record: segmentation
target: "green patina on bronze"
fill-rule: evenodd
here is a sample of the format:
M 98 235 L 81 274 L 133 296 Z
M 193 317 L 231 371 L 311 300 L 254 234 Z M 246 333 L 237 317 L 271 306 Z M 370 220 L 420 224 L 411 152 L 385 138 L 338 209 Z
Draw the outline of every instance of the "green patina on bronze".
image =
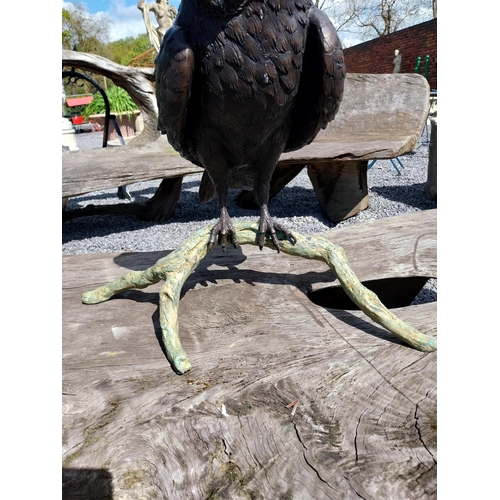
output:
M 208 226 L 193 233 L 179 248 L 160 260 L 154 265 L 143 271 L 132 271 L 112 282 L 82 295 L 82 302 L 86 304 L 94 304 L 106 301 L 121 292 L 134 288 L 145 288 L 162 280 L 165 282 L 160 291 L 160 321 L 163 342 L 169 362 L 178 373 L 183 374 L 191 369 L 191 364 L 179 340 L 178 309 L 181 290 L 187 278 L 195 269 L 208 252 L 208 241 L 212 227 Z M 367 316 L 414 348 L 424 352 L 431 352 L 437 350 L 437 342 L 436 338 L 423 334 L 401 320 L 385 307 L 374 293 L 361 284 L 349 264 L 343 248 L 319 236 L 304 236 L 294 232 L 296 243 L 283 239 L 284 235 L 278 232 L 281 243 L 280 250 L 289 255 L 323 261 L 328 265 L 349 297 Z M 240 245 L 251 244 L 257 246 L 258 224 L 244 221 L 234 222 Z M 275 249 L 270 239 L 266 239 L 265 246 Z

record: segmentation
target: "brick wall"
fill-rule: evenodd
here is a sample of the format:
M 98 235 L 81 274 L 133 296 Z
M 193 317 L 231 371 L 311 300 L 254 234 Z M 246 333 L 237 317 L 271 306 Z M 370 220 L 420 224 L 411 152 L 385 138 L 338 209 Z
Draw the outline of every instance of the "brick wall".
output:
M 401 73 L 414 73 L 417 62 L 417 57 L 421 56 L 420 73 L 425 77 L 425 56 L 430 55 L 428 79 L 431 90 L 437 89 L 437 18 L 402 30 L 344 49 L 344 56 L 348 73 L 393 73 L 394 52 L 397 48 L 402 56 Z

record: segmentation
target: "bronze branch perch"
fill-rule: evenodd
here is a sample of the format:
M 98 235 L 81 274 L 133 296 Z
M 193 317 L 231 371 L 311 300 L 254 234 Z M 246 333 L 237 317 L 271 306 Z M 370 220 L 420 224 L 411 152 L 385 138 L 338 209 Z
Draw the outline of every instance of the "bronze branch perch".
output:
M 208 242 L 212 227 L 205 227 L 195 232 L 177 249 L 156 262 L 156 264 L 143 271 L 131 271 L 115 281 L 83 294 L 82 301 L 86 304 L 95 304 L 106 301 L 121 292 L 134 288 L 145 288 L 162 280 L 165 282 L 160 291 L 159 309 L 163 343 L 169 360 L 176 372 L 183 374 L 191 370 L 191 363 L 181 344 L 179 337 L 178 308 L 182 286 L 208 252 Z M 351 299 L 367 316 L 414 348 L 424 352 L 431 352 L 437 350 L 437 338 L 423 334 L 397 317 L 382 304 L 377 295 L 362 285 L 349 265 L 346 255 L 343 248 L 319 236 L 304 236 L 294 232 L 295 244 L 284 238 L 284 234 L 278 232 L 281 250 L 289 255 L 322 261 L 326 263 L 338 279 L 344 290 Z M 259 228 L 257 223 L 239 221 L 234 223 L 240 245 L 249 244 L 258 245 Z M 273 242 L 266 237 L 265 246 L 274 248 Z

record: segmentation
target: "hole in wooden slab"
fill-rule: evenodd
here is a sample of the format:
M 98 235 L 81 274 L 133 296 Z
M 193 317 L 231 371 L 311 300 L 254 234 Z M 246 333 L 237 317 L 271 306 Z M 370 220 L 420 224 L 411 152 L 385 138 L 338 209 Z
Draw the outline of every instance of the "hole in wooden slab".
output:
M 388 278 L 363 282 L 364 286 L 374 292 L 387 309 L 402 307 L 411 305 L 415 298 L 420 293 L 430 277 L 420 277 Z M 308 296 L 311 301 L 319 306 L 343 310 L 359 310 L 359 308 L 348 296 L 340 285 L 310 292 L 309 291 Z

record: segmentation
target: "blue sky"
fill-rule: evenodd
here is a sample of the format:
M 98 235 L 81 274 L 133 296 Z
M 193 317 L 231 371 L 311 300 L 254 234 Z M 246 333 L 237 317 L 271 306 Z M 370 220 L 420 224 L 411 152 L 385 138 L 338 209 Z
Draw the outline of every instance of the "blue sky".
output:
M 137 8 L 137 0 L 77 0 L 70 2 L 63 1 L 62 2 L 63 6 L 68 3 L 79 3 L 85 6 L 88 11 L 93 14 L 104 13 L 112 20 L 112 25 L 110 31 L 110 41 L 116 40 L 132 36 L 134 37 L 146 31 L 141 11 Z M 358 36 L 348 33 L 339 33 L 345 46 L 350 46 L 361 42 Z M 180 0 L 169 0 L 171 5 L 178 9 Z M 157 0 L 144 0 L 148 3 L 153 3 Z
M 88 12 L 95 14 L 102 12 L 106 14 L 112 21 L 110 36 L 111 41 L 132 36 L 134 37 L 142 33 L 146 33 L 141 11 L 137 7 L 137 0 L 83 0 L 72 2 L 62 2 L 63 6 L 68 3 L 79 3 L 85 6 Z M 170 0 L 170 4 L 177 8 L 181 0 Z M 156 0 L 146 0 L 146 3 L 154 3 Z
M 131 36 L 134 37 L 142 33 L 146 33 L 141 11 L 137 7 L 137 0 L 76 0 L 69 2 L 63 0 L 62 5 L 69 3 L 79 3 L 85 6 L 88 12 L 94 14 L 101 13 L 105 13 L 112 22 L 110 33 L 110 41 L 112 41 Z M 345 47 L 354 45 L 362 41 L 356 33 L 338 32 Z M 171 5 L 178 9 L 181 0 L 169 0 Z M 157 0 L 144 0 L 148 3 L 153 3 Z
M 110 29 L 110 41 L 116 40 L 130 36 L 134 37 L 142 33 L 146 33 L 141 11 L 137 7 L 137 0 L 76 0 L 69 2 L 62 0 L 62 5 L 69 3 L 79 3 L 85 6 L 88 11 L 93 14 L 101 13 L 105 13 L 112 22 Z M 356 32 L 356 28 L 352 28 L 348 31 L 338 31 L 345 48 L 362 42 L 363 40 Z M 178 9 L 181 0 L 169 0 L 171 5 Z M 151 5 L 157 0 L 144 0 Z

